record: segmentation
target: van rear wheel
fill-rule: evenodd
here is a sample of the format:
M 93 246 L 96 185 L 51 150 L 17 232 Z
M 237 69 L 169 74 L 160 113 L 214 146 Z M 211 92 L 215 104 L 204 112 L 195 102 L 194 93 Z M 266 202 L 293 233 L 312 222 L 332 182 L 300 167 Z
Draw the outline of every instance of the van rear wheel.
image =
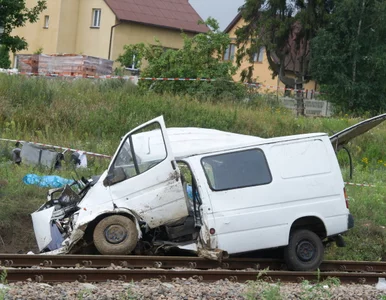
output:
M 135 223 L 130 219 L 124 216 L 120 215 L 112 215 L 114 216 L 109 216 L 101 220 L 94 229 L 93 238 L 95 246 L 100 253 L 104 255 L 123 255 L 128 254 L 133 251 L 137 243 L 138 237 L 138 232 Z
M 284 252 L 284 256 L 287 266 L 289 270 L 302 271 L 307 271 L 316 270 L 320 265 L 323 259 L 324 253 L 324 247 L 322 242 L 318 235 L 313 232 L 308 230 L 303 229 L 301 230 L 296 230 L 291 234 L 289 244 L 285 247 Z

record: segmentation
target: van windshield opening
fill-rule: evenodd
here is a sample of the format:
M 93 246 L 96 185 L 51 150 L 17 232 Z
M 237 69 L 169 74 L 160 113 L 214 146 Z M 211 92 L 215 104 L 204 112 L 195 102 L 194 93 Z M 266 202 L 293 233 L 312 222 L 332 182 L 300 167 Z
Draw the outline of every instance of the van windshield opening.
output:
M 147 171 L 154 167 L 164 160 L 167 156 L 166 148 L 161 128 L 159 123 L 155 122 L 139 130 L 128 136 L 122 144 L 122 145 L 109 172 L 114 177 L 111 182 L 116 183 L 131 178 Z

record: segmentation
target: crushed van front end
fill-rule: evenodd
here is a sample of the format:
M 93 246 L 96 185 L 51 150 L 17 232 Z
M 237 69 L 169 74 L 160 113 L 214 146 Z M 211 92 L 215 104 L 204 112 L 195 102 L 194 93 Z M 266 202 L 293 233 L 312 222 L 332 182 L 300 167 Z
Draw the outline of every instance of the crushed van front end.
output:
M 69 239 L 73 231 L 73 227 L 78 214 L 76 213 L 79 209 L 77 205 L 81 199 L 79 194 L 74 191 L 71 186 L 67 185 L 65 187 L 49 190 L 46 203 L 41 206 L 38 210 L 31 214 L 35 235 L 40 253 L 41 252 L 53 251 L 63 247 L 63 242 L 68 239 Z

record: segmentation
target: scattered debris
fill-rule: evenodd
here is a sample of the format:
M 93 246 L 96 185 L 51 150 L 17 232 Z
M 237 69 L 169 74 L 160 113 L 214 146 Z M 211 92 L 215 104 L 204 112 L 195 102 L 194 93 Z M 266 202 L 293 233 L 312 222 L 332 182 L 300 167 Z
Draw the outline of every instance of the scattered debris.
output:
M 386 290 L 386 282 L 385 278 L 378 278 L 378 283 L 376 285 L 376 289 L 379 290 Z
M 30 165 L 41 165 L 49 168 L 53 168 L 57 169 L 60 168 L 60 161 L 61 157 L 56 151 L 30 143 L 26 143 L 22 146 L 20 154 L 21 160 L 23 164 Z
M 21 146 L 20 142 L 17 142 L 15 145 L 16 149 L 15 147 L 12 151 L 12 161 L 16 164 L 20 165 L 21 161 L 22 161 L 21 154 L 21 150 L 20 146 Z
M 87 166 L 87 157 L 84 151 L 81 151 L 77 152 L 73 152 L 71 156 L 71 159 L 74 163 L 77 168 L 86 168 Z
M 11 158 L 14 163 L 18 165 L 22 163 L 27 165 L 36 166 L 43 166 L 48 168 L 57 170 L 61 169 L 64 156 L 67 151 L 72 151 L 72 149 L 62 149 L 63 152 L 58 152 L 56 146 L 56 148 L 50 145 L 19 141 L 16 140 L 15 147 L 11 152 Z M 70 160 L 74 164 L 76 168 L 87 168 L 87 160 L 86 151 L 77 150 L 77 151 L 71 153 Z

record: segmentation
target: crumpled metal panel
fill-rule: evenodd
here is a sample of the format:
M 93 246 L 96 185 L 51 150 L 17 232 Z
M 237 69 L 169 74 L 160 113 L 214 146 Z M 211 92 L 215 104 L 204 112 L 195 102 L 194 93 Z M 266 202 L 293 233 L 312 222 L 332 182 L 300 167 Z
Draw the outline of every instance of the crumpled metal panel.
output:
M 386 120 L 386 113 L 374 117 L 366 120 L 356 124 L 341 131 L 335 134 L 330 137 L 331 142 L 335 150 L 338 150 L 354 138 L 364 133 L 377 126 Z

